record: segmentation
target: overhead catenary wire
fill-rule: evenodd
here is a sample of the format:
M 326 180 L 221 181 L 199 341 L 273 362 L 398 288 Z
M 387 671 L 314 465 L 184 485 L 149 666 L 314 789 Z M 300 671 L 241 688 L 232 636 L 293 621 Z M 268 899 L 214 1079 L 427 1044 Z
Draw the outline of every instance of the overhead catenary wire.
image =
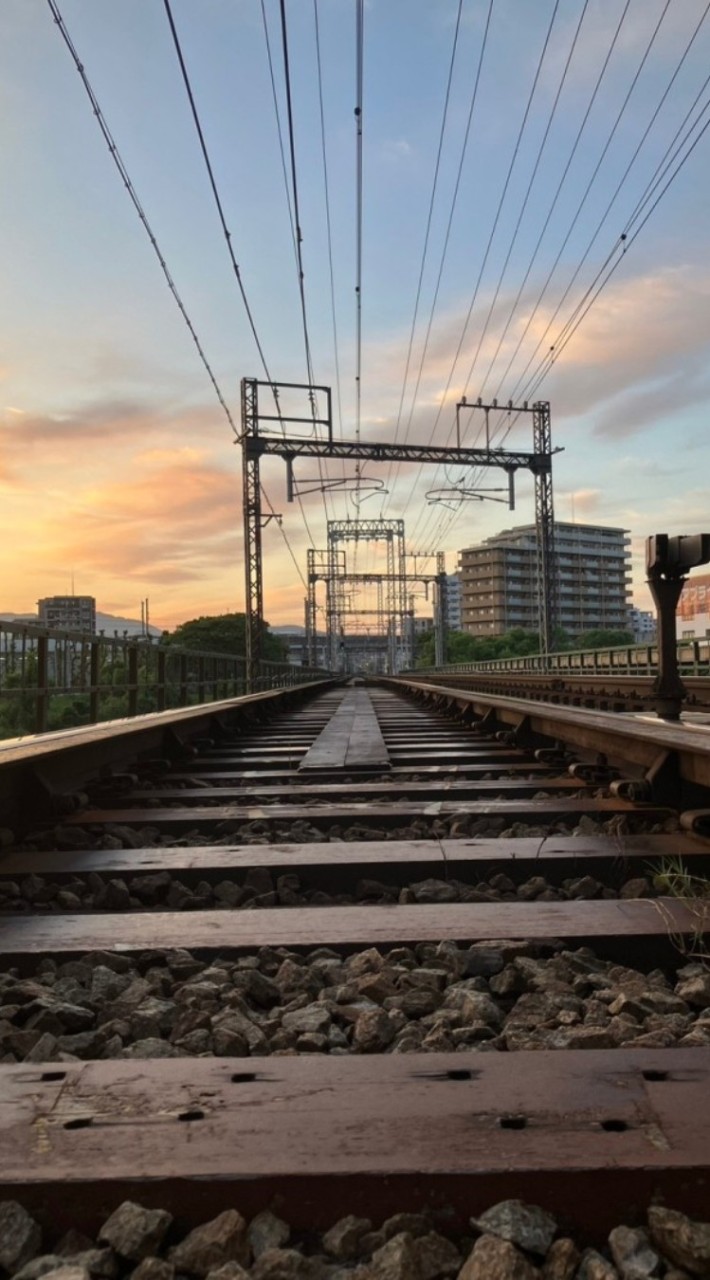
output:
M 356 233 L 355 256 L 356 280 L 355 284 L 356 322 L 355 384 L 356 398 L 355 427 L 356 440 L 360 442 L 362 391 L 362 259 L 363 237 L 363 115 L 364 61 L 364 0 L 356 0 L 356 104 L 354 113 L 356 126 Z
M 507 253 L 497 283 L 466 380 L 464 391 L 470 386 L 478 359 L 500 292 L 536 178 L 538 174 L 542 158 L 568 74 L 588 7 L 589 0 L 585 0 L 573 36 L 539 147 L 513 232 L 511 236 Z M 501 335 L 496 354 L 505 338 L 512 315 L 512 312 Z M 481 385 L 479 394 L 483 395 L 488 376 L 488 372 Z M 489 371 L 495 360 L 494 354 Z
M 329 183 L 326 138 L 320 32 L 318 9 L 318 0 L 313 0 L 315 41 L 318 87 L 319 112 L 324 189 L 330 291 L 334 362 L 336 381 L 336 400 L 339 429 L 342 437 L 342 399 L 337 318 L 335 295 L 335 279 L 333 257 L 332 228 L 329 189 Z
M 526 332 L 532 324 L 583 209 L 590 192 L 617 131 L 642 71 L 647 61 L 661 26 L 670 6 L 671 0 L 666 0 L 663 9 L 644 51 L 629 88 L 622 102 L 598 159 L 591 174 L 551 269 L 539 294 L 526 326 Z M 514 400 L 518 394 L 527 371 L 559 311 L 559 304 L 510 394 Z M 563 299 L 568 295 L 569 290 L 576 279 L 584 259 L 579 264 L 564 294 Z
M 361 437 L 362 399 L 362 276 L 363 254 L 363 106 L 364 84 L 364 0 L 356 0 L 355 49 L 355 89 L 356 103 L 354 111 L 355 121 L 355 424 L 355 440 L 359 444 Z M 356 483 L 354 499 L 359 513 L 361 486 L 361 469 L 359 459 L 355 466 Z M 356 537 L 353 554 L 353 570 L 357 568 L 358 542 Z
M 282 429 L 285 435 L 285 426 L 282 419 L 276 388 L 267 363 L 262 345 L 258 337 L 233 248 L 231 234 L 228 228 L 214 173 L 181 45 L 171 9 L 170 0 L 163 0 L 164 6 L 194 123 L 223 233 L 236 280 L 247 311 L 247 315 L 250 323 L 267 381 L 271 388 Z M 299 498 L 300 512 L 308 538 L 312 542 L 312 536 L 303 505 Z
M 192 322 L 186 309 L 144 209 L 114 139 L 87 74 L 55 0 L 48 0 L 48 5 L 65 44 L 72 57 L 92 107 L 95 118 L 130 199 L 145 230 L 172 295 L 187 326 L 223 411 L 236 439 L 240 438 L 240 433 L 223 396 Z M 305 586 L 305 581 L 285 530 L 279 525 L 288 551 Z M 268 494 L 262 484 L 261 493 L 272 515 L 276 514 Z M 262 355 L 266 376 L 270 382 L 270 376 Z M 261 345 L 255 332 L 254 334 L 261 356 Z
M 459 0 L 445 92 L 443 108 L 429 202 L 412 319 L 410 330 L 400 399 L 394 433 L 394 442 L 398 439 L 408 379 L 421 295 L 440 169 L 444 139 L 449 109 L 454 68 L 458 43 L 463 4 L 463 0 Z
M 171 293 L 185 323 L 223 411 L 235 436 L 239 437 L 240 433 L 236 425 L 175 282 L 135 187 L 130 177 L 81 60 L 55 0 L 46 0 L 63 40 L 72 57 L 91 105 L 93 112 L 114 164 L 147 235 Z
M 298 251 L 294 218 L 287 170 L 282 128 L 271 46 L 271 42 L 266 12 L 265 0 L 261 0 L 261 11 L 273 105 L 276 122 L 282 173 L 295 259 L 298 263 Z
M 580 299 L 516 397 L 531 399 L 536 396 L 543 382 L 623 261 L 629 249 L 688 160 L 710 125 L 710 96 L 703 104 L 695 119 L 686 127 L 710 82 L 710 73 L 705 79 L 658 163 L 642 194 L 637 201 L 623 228 Z M 704 10 L 628 163 L 585 251 L 585 257 L 598 235 L 670 91 L 710 10 L 710 2 Z M 501 447 L 518 418 L 516 413 L 497 443 Z M 455 514 L 446 521 L 449 529 L 456 519 Z
M 555 0 L 550 20 L 548 24 L 543 47 L 538 59 L 534 76 L 500 196 L 492 225 L 460 336 L 444 389 L 430 434 L 430 441 L 433 441 L 448 395 L 468 329 L 501 216 L 539 80 L 545 55 L 559 8 L 560 0 Z M 422 464 L 417 469 L 414 481 L 404 506 L 403 515 L 407 511 L 412 500 L 422 471 Z
M 650 205 L 631 236 L 626 231 L 622 233 L 616 247 L 618 252 L 600 279 L 601 271 L 567 322 L 547 356 L 543 360 L 544 367 L 538 371 L 530 385 L 530 395 L 534 394 L 549 371 L 561 354 L 609 281 L 620 265 L 627 252 L 642 230 L 710 126 L 710 99 L 691 128 L 696 129 L 706 112 L 708 117 L 669 177 Z M 634 218 L 636 222 L 646 204 L 644 199 Z M 658 186 L 654 183 L 653 190 Z
M 163 0 L 165 10 L 172 36 L 201 149 L 224 237 L 227 245 L 230 259 L 260 359 L 268 382 L 273 383 L 269 370 L 242 279 L 240 269 L 235 257 L 231 234 L 228 228 L 204 136 L 181 47 L 174 21 L 169 0 Z M 55 0 L 48 0 L 52 5 Z
M 291 191 L 295 229 L 298 283 L 304 344 L 308 379 L 310 386 L 314 385 L 313 365 L 308 323 L 305 288 L 305 275 L 302 250 L 303 236 L 300 216 L 292 94 L 291 87 L 290 58 L 285 0 L 280 0 L 280 9 L 282 44 L 291 180 Z M 318 463 L 321 495 L 326 522 L 329 516 L 323 464 L 319 458 Z M 315 430 L 316 408 L 315 393 L 310 391 L 310 401 Z M 306 519 L 300 498 L 299 503 L 304 520 Z M 309 532 L 311 543 L 315 544 Z
M 427 354 L 448 250 L 470 136 L 474 113 L 477 102 L 482 69 L 488 41 L 494 0 L 489 0 L 470 101 L 466 125 L 459 156 L 456 178 L 450 204 L 445 234 L 440 255 L 436 281 L 429 312 L 425 334 L 405 429 L 404 442 L 407 443 Z M 400 464 L 396 464 L 394 476 L 396 481 Z M 387 505 L 386 497 L 381 513 L 384 514 Z
M 529 314 L 525 327 L 504 375 L 506 377 L 535 316 L 578 219 L 631 96 L 658 34 L 661 25 L 669 6 L 670 0 L 665 0 L 665 5 L 657 21 L 607 139 L 581 200 L 578 205 L 561 247 L 533 308 Z M 514 306 L 518 303 L 551 217 L 589 117 L 593 105 L 597 97 L 630 6 L 630 0 L 626 0 L 592 94 L 577 132 L 574 143 L 534 250 L 522 284 Z M 536 349 L 538 351 L 541 343 L 555 319 L 586 258 L 586 253 L 580 262 L 554 315 Z M 521 379 L 510 394 L 513 399 L 521 399 L 530 394 L 521 390 Z M 519 415 L 515 415 L 505 431 L 503 439 L 507 438 Z M 496 391 L 496 399 L 500 395 L 504 384 L 502 379 Z M 463 389 L 463 394 L 468 391 L 470 377 Z M 604 270 L 608 262 L 608 257 L 600 270 Z M 526 372 L 534 356 L 534 352 L 526 367 Z M 506 329 L 512 318 L 511 313 L 506 324 Z M 634 159 L 627 167 L 627 176 Z M 476 483 L 476 475 L 471 482 Z M 587 251 L 591 248 L 592 240 Z

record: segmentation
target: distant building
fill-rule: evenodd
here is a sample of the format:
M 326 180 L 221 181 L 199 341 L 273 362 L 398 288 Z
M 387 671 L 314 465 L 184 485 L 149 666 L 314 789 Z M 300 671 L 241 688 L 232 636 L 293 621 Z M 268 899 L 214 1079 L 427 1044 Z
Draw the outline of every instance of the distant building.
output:
M 572 636 L 594 629 L 627 629 L 631 571 L 630 539 L 625 529 L 565 523 L 554 523 L 557 582 L 557 624 Z M 538 588 L 536 532 L 534 524 L 500 532 L 479 545 L 462 550 L 460 556 L 462 629 L 477 636 L 498 636 L 515 627 L 538 632 Z
M 633 606 L 629 606 L 627 627 L 632 633 L 637 644 L 654 644 L 657 637 L 657 623 L 655 614 L 650 611 L 641 610 Z
M 94 597 L 70 595 L 44 598 L 38 601 L 39 624 L 51 628 L 92 634 L 96 634 L 96 602 Z
M 710 574 L 699 574 L 688 579 L 683 587 L 676 615 L 676 633 L 678 639 L 701 639 L 710 638 Z
M 448 630 L 460 631 L 462 627 L 462 602 L 461 575 L 457 572 L 446 576 L 446 625 Z

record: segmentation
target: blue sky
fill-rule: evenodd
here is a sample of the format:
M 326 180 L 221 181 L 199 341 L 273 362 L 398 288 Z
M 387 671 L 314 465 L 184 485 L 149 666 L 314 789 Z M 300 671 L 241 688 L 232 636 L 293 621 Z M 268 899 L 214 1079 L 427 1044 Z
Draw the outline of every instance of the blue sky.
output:
M 701 112 L 710 50 L 709 18 L 668 88 L 706 5 L 703 0 L 630 0 L 611 58 L 553 208 L 553 199 L 626 4 L 619 0 L 495 0 L 441 282 L 415 404 L 412 399 L 437 277 L 489 3 L 464 0 L 409 379 L 403 382 L 459 0 L 369 0 L 365 7 L 364 100 L 362 433 L 368 439 L 446 442 L 460 393 L 491 395 L 516 396 L 521 370 L 547 350 L 612 248 L 698 92 Z M 3 284 L 0 352 L 5 609 L 30 610 L 38 597 L 68 588 L 69 575 L 106 610 L 134 614 L 147 594 L 155 620 L 169 624 L 197 614 L 241 607 L 243 598 L 239 451 L 108 152 L 46 0 L 4 0 L 0 46 Z M 692 532 L 708 525 L 709 129 L 536 393 L 552 406 L 557 517 L 624 526 L 634 536 L 634 594 L 646 606 L 641 551 L 646 534 Z M 217 219 L 161 0 L 60 0 L 62 15 L 231 411 L 238 422 L 240 378 L 262 374 Z M 173 0 L 172 7 L 240 269 L 272 375 L 283 382 L 307 379 L 296 275 L 260 0 Z M 318 0 L 341 385 L 336 431 L 354 435 L 355 303 L 355 0 Z M 312 0 L 286 0 L 308 321 L 316 382 L 336 385 Z M 411 550 L 445 549 L 452 570 L 458 549 L 534 516 L 530 483 L 521 475 L 515 514 L 492 502 L 463 503 L 454 511 L 427 503 L 425 494 L 461 476 L 371 469 L 391 490 L 360 503 L 365 517 L 405 518 Z M 277 527 L 265 530 L 266 614 L 274 622 L 301 622 L 303 589 Z M 285 504 L 283 464 L 274 459 L 264 466 L 264 481 L 303 572 L 309 541 L 298 507 Z M 285 121 L 279 5 L 264 0 L 280 110 Z M 560 314 L 553 314 L 647 128 L 647 136 Z M 325 546 L 325 506 L 320 494 L 302 500 L 316 546 Z M 494 231 L 494 223 L 548 30 L 546 53 Z M 340 519 L 359 511 L 352 497 L 338 492 L 327 499 L 328 515 Z M 550 116 L 579 18 L 579 36 L 552 120 Z M 529 427 L 520 421 L 506 443 L 529 449 Z M 569 231 L 557 269 L 537 310 L 534 304 Z M 358 567 L 378 567 L 377 548 L 362 548 Z M 638 71 L 636 82 L 607 149 L 605 145 Z M 570 226 L 597 164 L 598 171 L 571 231 Z M 548 213 L 550 222 L 534 261 L 533 251 Z M 478 485 L 502 483 L 492 471 Z

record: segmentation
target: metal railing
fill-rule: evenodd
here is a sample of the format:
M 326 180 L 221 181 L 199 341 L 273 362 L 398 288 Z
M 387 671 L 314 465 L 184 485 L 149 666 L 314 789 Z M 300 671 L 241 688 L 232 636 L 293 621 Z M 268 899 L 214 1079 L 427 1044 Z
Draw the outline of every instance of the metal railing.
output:
M 642 675 L 655 676 L 658 669 L 658 645 L 625 646 L 602 649 L 558 652 L 444 665 L 439 667 L 419 668 L 406 674 L 427 675 L 504 672 L 554 675 Z M 679 641 L 677 647 L 680 673 L 689 676 L 710 676 L 710 638 Z
M 0 621 L 0 739 L 203 703 L 298 684 L 328 676 L 324 671 L 263 660 L 248 691 L 244 657 L 183 648 L 138 636 L 96 636 L 58 630 L 25 623 Z

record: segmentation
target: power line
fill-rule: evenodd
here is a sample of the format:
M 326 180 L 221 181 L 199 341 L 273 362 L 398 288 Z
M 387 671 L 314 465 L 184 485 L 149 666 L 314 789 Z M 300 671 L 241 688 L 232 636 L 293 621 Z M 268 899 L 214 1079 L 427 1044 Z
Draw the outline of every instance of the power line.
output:
M 295 225 L 299 291 L 308 376 L 311 385 L 314 381 L 306 307 L 302 245 L 303 238 L 300 219 L 294 133 L 290 70 L 290 62 L 286 19 L 285 0 L 280 0 L 282 43 L 286 97 L 291 176 L 293 207 Z
M 710 126 L 710 114 L 708 118 L 646 212 L 631 236 L 623 232 L 609 257 L 616 253 L 616 258 L 609 266 L 600 282 L 601 270 L 564 326 L 557 340 L 541 363 L 546 366 L 536 374 L 529 393 L 533 394 L 558 358 L 619 266 L 626 254 Z M 710 99 L 683 140 L 683 145 L 710 107 Z M 639 214 L 658 185 L 654 182 L 653 187 L 641 204 Z
M 223 233 L 227 246 L 231 262 L 251 329 L 268 383 L 273 381 L 269 372 L 262 345 L 257 332 L 254 320 L 234 252 L 230 232 L 228 228 L 205 141 L 180 43 L 171 11 L 170 0 L 163 0 L 166 13 L 199 141 Z M 54 0 L 48 0 L 51 5 Z
M 298 251 L 296 237 L 296 233 L 286 166 L 286 161 L 281 122 L 281 118 L 278 101 L 268 25 L 264 0 L 261 0 L 261 9 L 273 103 L 276 121 L 282 171 L 290 226 L 296 263 L 298 264 Z
M 240 435 L 197 334 L 148 219 L 110 130 L 75 46 L 70 36 L 55 0 L 47 0 L 49 8 L 66 46 L 72 57 L 92 107 L 93 112 L 112 159 L 151 244 L 171 293 L 185 322 L 224 413 L 236 438 Z
M 285 425 L 282 418 L 273 380 L 268 367 L 262 346 L 258 337 L 234 252 L 214 174 L 181 46 L 174 21 L 169 0 L 163 0 L 164 6 L 197 134 L 224 236 L 232 266 L 247 313 L 267 381 L 271 387 L 283 433 L 285 434 Z M 308 538 L 313 541 L 310 529 L 302 503 L 299 498 L 299 507 Z
M 340 432 L 342 436 L 342 404 L 341 385 L 335 292 L 330 203 L 323 93 L 323 86 L 318 9 L 318 0 L 313 0 L 318 87 L 322 161 L 323 165 L 325 205 L 332 323 L 336 387 L 336 399 Z
M 494 239 L 498 226 L 527 123 L 541 72 L 543 63 L 559 7 L 560 0 L 555 0 L 552 13 L 536 68 L 534 77 L 500 197 L 493 223 L 488 239 L 471 300 L 446 385 L 431 433 L 433 437 L 440 418 L 466 336 Z
M 663 9 L 649 40 L 637 69 L 610 131 L 601 153 L 591 174 L 562 244 L 528 323 L 528 328 L 538 309 L 573 231 L 623 116 L 629 101 L 654 44 L 662 23 L 670 6 L 671 0 L 666 0 Z M 531 363 L 543 342 L 583 264 L 584 257 L 580 262 L 543 334 L 530 357 L 511 394 L 514 399 Z
M 280 8 L 285 87 L 293 206 L 297 261 L 298 282 L 308 382 L 313 387 L 314 376 L 308 325 L 305 289 L 305 276 L 302 251 L 303 237 L 300 218 L 296 157 L 290 70 L 290 61 L 286 15 L 285 0 L 280 0 Z M 321 495 L 326 522 L 329 517 L 323 464 L 319 458 L 318 463 Z M 310 401 L 315 430 L 316 409 L 315 392 L 310 392 Z M 307 524 L 302 502 L 299 498 L 302 515 Z M 309 530 L 310 544 L 315 545 L 312 537 Z
M 482 66 L 484 61 L 493 10 L 494 0 L 489 0 L 484 31 L 481 43 L 471 97 L 461 151 L 459 156 L 457 177 L 455 181 L 453 194 L 449 209 L 449 216 L 439 263 L 439 269 L 431 305 L 417 376 L 411 403 L 404 440 L 407 440 L 420 385 L 429 344 L 436 306 L 438 302 L 446 255 L 448 251 L 455 210 L 458 200 L 458 194 L 463 172 L 463 165 L 466 158 L 469 137 L 478 95 L 478 84 L 480 84 Z
M 55 0 L 47 0 L 56 24 L 77 68 L 101 132 L 106 142 L 111 156 L 153 248 L 171 292 L 187 326 L 227 419 L 236 438 L 240 439 L 240 434 L 225 401 L 174 281 L 112 135 L 75 46 L 69 34 Z M 285 531 L 279 523 L 282 535 L 300 578 L 306 588 L 305 580 Z M 272 515 L 276 514 L 270 499 L 262 484 L 261 493 Z M 258 339 L 254 333 L 267 376 L 270 380 Z M 234 265 L 239 279 L 238 267 Z
M 452 81 L 460 27 L 463 0 L 459 0 L 445 94 L 443 110 L 429 204 L 411 327 L 410 332 L 400 399 L 394 434 L 394 442 L 398 439 L 408 379 L 421 294 L 439 174 L 444 138 L 448 114 Z M 389 488 L 392 466 L 390 462 L 385 481 L 385 490 Z
M 465 390 L 470 385 L 481 348 L 504 278 L 528 202 L 557 109 L 587 10 L 589 0 L 585 0 L 580 15 L 567 56 L 541 143 L 539 147 L 532 172 L 510 242 L 506 257 L 479 341 L 467 378 Z M 512 318 L 513 311 L 511 311 L 480 389 L 480 394 L 483 395 L 486 383 L 506 335 Z
M 436 157 L 423 246 L 417 284 L 413 317 L 410 332 L 402 388 L 393 442 L 397 441 L 408 377 L 424 274 L 440 167 L 445 132 L 448 115 L 452 81 L 460 27 L 463 0 L 459 0 L 447 80 L 443 110 Z
M 361 426 L 362 396 L 362 101 L 363 79 L 363 54 L 365 54 L 365 0 L 357 0 L 356 13 L 356 107 L 353 112 L 356 117 L 356 439 L 359 440 L 359 430 Z
M 490 0 L 488 7 L 469 107 L 468 116 L 460 153 L 455 183 L 450 205 L 447 226 L 441 252 L 436 282 L 429 313 L 423 346 L 420 358 L 405 431 L 404 442 L 407 441 L 420 386 L 424 365 L 428 351 L 430 338 L 443 275 L 444 266 L 447 254 L 469 140 L 474 112 L 477 101 L 482 68 L 487 46 L 494 1 Z M 395 482 L 399 471 L 399 463 L 395 470 Z M 387 504 L 386 499 L 382 509 L 383 515 Z
M 430 439 L 433 440 L 447 397 L 467 332 L 504 204 L 528 119 L 549 41 L 559 7 L 560 0 L 555 0 L 550 20 L 521 123 L 492 226 L 460 337 L 430 435 Z M 405 513 L 408 508 L 414 494 L 422 468 L 420 466 L 404 507 Z

